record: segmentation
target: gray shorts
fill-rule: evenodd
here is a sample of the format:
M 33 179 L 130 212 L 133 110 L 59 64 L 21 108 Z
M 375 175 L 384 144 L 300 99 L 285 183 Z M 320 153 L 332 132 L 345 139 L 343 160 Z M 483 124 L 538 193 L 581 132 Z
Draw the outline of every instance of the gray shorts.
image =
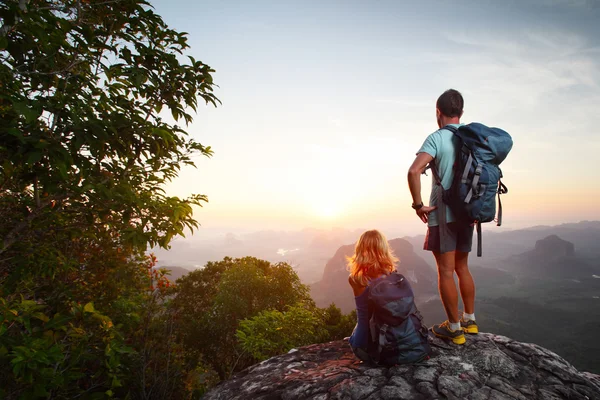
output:
M 448 225 L 447 246 L 448 251 L 470 252 L 472 247 L 472 242 L 474 229 L 474 225 L 461 222 L 453 222 L 446 224 Z M 433 227 L 428 227 L 428 229 L 423 248 L 425 250 L 436 252 L 440 252 L 440 226 L 435 226 Z

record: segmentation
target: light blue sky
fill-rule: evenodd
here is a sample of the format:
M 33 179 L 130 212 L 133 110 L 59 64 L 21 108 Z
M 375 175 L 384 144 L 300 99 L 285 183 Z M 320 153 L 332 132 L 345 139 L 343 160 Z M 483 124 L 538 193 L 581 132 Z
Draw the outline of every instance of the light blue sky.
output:
M 380 228 L 390 235 L 422 233 L 425 229 L 410 208 L 411 201 L 406 182 L 406 172 L 424 138 L 435 129 L 435 99 L 448 87 L 459 89 L 465 98 L 464 122 L 476 121 L 503 128 L 513 135 L 515 146 L 503 167 L 510 192 L 504 200 L 506 229 L 600 218 L 600 126 L 596 121 L 600 108 L 600 2 L 595 0 L 467 1 L 217 1 L 156 0 L 151 3 L 173 29 L 189 32 L 190 54 L 217 69 L 214 75 L 222 107 L 202 109 L 189 130 L 201 143 L 212 146 L 216 154 L 211 160 L 198 159 L 199 170 L 185 169 L 168 192 L 182 196 L 195 192 L 207 194 L 211 202 L 195 214 L 206 232 L 339 226 L 351 228 Z

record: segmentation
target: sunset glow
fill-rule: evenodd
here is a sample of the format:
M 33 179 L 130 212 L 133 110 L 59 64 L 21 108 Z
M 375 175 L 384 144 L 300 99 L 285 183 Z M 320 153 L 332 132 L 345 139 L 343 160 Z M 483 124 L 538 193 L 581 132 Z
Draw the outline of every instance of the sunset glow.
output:
M 598 171 L 596 158 L 581 155 L 582 149 L 595 155 L 600 149 L 600 136 L 589 134 L 596 131 L 593 118 L 600 104 L 600 38 L 596 9 L 587 1 L 523 2 L 514 7 L 487 2 L 475 8 L 469 2 L 437 3 L 435 14 L 427 2 L 413 2 L 410 7 L 400 7 L 396 2 L 339 4 L 310 2 L 291 7 L 284 2 L 258 6 L 240 2 L 203 7 L 201 2 L 188 2 L 185 7 L 174 7 L 164 0 L 153 3 L 166 22 L 188 32 L 193 56 L 213 66 L 222 108 L 201 108 L 188 130 L 195 139 L 215 150 L 212 159 L 198 159 L 198 169 L 183 168 L 179 178 L 168 187 L 168 194 L 185 197 L 192 193 L 205 193 L 211 201 L 195 213 L 204 229 L 294 229 L 328 225 L 352 228 L 373 227 L 393 229 L 399 233 L 424 233 L 424 228 L 410 207 L 412 201 L 406 182 L 406 173 L 425 137 L 436 129 L 435 100 L 447 88 L 460 89 L 465 99 L 464 123 L 479 122 L 503 128 L 513 136 L 514 148 L 501 167 L 510 193 L 506 194 L 503 229 L 599 218 L 598 199 Z M 490 15 L 511 25 L 509 30 L 487 22 Z M 422 195 L 428 199 L 431 176 L 423 179 Z M 447 24 L 449 17 L 471 20 L 468 25 Z M 196 17 L 202 16 L 202 30 Z
M 314 204 L 313 207 L 314 212 L 317 217 L 325 219 L 332 219 L 340 216 L 342 212 L 341 208 L 332 200 L 323 199 L 322 202 Z

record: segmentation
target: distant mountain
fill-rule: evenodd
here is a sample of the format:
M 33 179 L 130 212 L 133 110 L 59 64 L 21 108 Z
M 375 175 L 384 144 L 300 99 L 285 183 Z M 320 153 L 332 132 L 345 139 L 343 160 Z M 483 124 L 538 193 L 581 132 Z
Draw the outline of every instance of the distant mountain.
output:
M 586 260 L 576 255 L 574 244 L 561 238 L 556 235 L 550 235 L 536 242 L 534 249 L 528 251 L 521 254 L 509 257 L 504 264 L 504 268 L 509 271 L 518 274 L 528 276 L 534 276 L 539 280 L 568 278 L 581 279 L 592 279 L 593 274 L 600 273 L 600 267 L 592 265 Z
M 571 257 L 575 256 L 575 248 L 574 244 L 562 239 L 556 235 L 551 235 L 541 240 L 538 240 L 533 251 L 533 256 L 542 257 L 548 259 L 559 257 Z
M 484 231 L 483 238 L 483 258 L 478 260 L 483 263 L 505 260 L 509 256 L 522 253 L 530 250 L 540 238 L 544 238 L 554 235 L 574 244 L 577 250 L 578 255 L 583 258 L 594 258 L 600 256 L 600 225 L 600 221 L 584 221 L 577 223 L 571 223 L 553 226 L 539 226 L 518 230 L 504 231 L 500 228 L 492 226 Z
M 472 258 L 472 263 L 488 266 L 499 266 L 497 262 L 504 262 L 506 258 L 512 255 L 520 254 L 530 250 L 540 238 L 556 235 L 565 240 L 575 244 L 580 257 L 587 258 L 595 258 L 600 256 L 600 221 L 584 221 L 577 223 L 569 223 L 553 226 L 538 226 L 515 230 L 506 230 L 502 227 L 496 227 L 492 224 L 484 224 L 483 239 L 483 258 Z M 434 265 L 433 256 L 426 257 L 426 251 L 422 250 L 425 235 L 403 237 L 415 246 L 416 252 L 423 257 L 430 265 Z
M 244 234 L 229 233 L 202 240 L 190 239 L 177 239 L 172 242 L 170 250 L 156 248 L 152 250 L 158 258 L 159 266 L 177 265 L 191 270 L 203 267 L 208 261 L 218 261 L 227 256 L 234 258 L 252 256 L 272 262 L 286 262 L 293 266 L 303 283 L 312 283 L 321 279 L 324 265 L 334 252 L 343 244 L 356 240 L 364 230 L 349 230 L 338 228 L 328 230 L 316 229 L 305 229 L 301 231 L 279 231 L 267 230 Z
M 305 229 L 301 231 L 263 231 L 244 234 L 220 234 L 208 239 L 177 239 L 172 242 L 170 251 L 158 248 L 152 250 L 158 258 L 160 266 L 177 265 L 191 270 L 202 267 L 209 261 L 222 260 L 225 256 L 236 257 L 252 256 L 274 262 L 287 262 L 292 265 L 303 282 L 309 284 L 321 280 L 324 266 L 334 253 L 345 243 L 353 243 L 364 230 L 329 229 Z M 566 224 L 555 226 L 540 226 L 524 229 L 508 231 L 504 227 L 498 228 L 490 224 L 484 224 L 483 258 L 471 257 L 471 265 L 504 269 L 508 257 L 528 252 L 534 247 L 537 240 L 554 234 L 574 244 L 579 257 L 592 265 L 600 266 L 600 221 L 584 221 L 579 223 Z M 414 252 L 435 270 L 435 263 L 432 254 L 423 250 L 424 235 L 402 238 L 414 245 Z
M 167 275 L 169 281 L 174 282 L 178 279 L 186 275 L 190 272 L 192 272 L 190 270 L 182 267 L 174 266 L 166 266 L 162 267 L 163 266 L 157 268 L 170 271 Z
M 355 308 L 354 297 L 348 282 L 349 273 L 346 268 L 347 264 L 346 257 L 352 256 L 355 244 L 340 247 L 331 259 L 326 264 L 321 281 L 311 285 L 311 295 L 319 307 L 325 307 L 333 302 L 345 312 L 350 312 Z M 417 299 L 430 297 L 436 293 L 437 276 L 434 270 L 420 257 L 415 253 L 412 245 L 404 239 L 395 239 L 389 241 L 390 246 L 400 261 L 397 268 L 410 282 Z

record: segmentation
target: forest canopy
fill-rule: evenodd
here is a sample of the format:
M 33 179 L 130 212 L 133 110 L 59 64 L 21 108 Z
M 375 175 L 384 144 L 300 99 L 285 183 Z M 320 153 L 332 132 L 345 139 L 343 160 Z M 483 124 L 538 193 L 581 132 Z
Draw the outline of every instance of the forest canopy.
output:
M 211 148 L 194 140 L 185 130 L 199 106 L 221 104 L 215 95 L 211 67 L 189 55 L 187 34 L 169 28 L 148 2 L 139 0 L 93 1 L 8 0 L 0 3 L 0 338 L 0 399 L 71 398 L 95 399 L 108 398 L 154 399 L 199 397 L 207 387 L 257 361 L 299 344 L 338 338 L 354 325 L 351 316 L 343 316 L 337 307 L 317 309 L 291 266 L 250 258 L 224 260 L 211 263 L 174 283 L 157 266 L 157 259 L 146 250 L 157 245 L 168 249 L 171 239 L 199 226 L 192 211 L 208 199 L 200 193 L 183 199 L 165 193 L 165 184 L 175 179 L 183 166 L 194 166 L 194 155 L 212 156 Z M 292 339 L 276 334 L 278 326 L 287 331 L 300 330 Z

